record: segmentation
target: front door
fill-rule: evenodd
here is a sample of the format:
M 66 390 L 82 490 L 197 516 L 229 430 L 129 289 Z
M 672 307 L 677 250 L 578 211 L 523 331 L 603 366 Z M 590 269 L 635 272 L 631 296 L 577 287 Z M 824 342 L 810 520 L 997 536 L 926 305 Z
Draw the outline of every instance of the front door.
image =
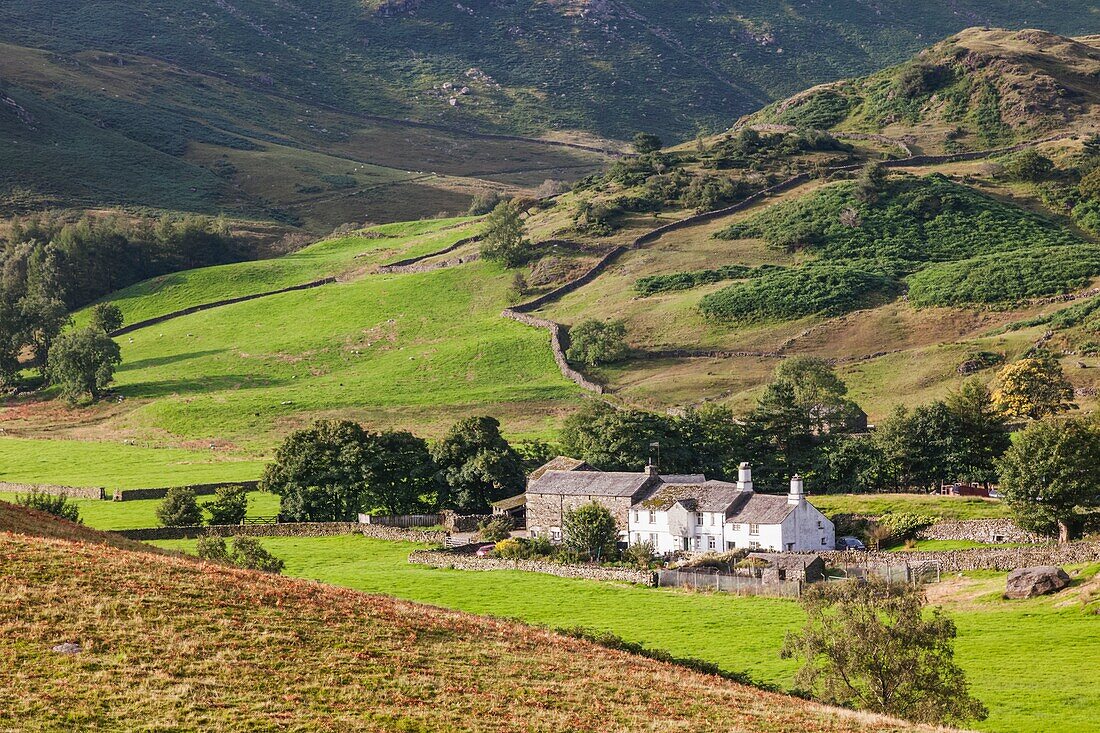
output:
M 690 550 L 689 537 L 682 537 L 682 548 L 685 552 Z

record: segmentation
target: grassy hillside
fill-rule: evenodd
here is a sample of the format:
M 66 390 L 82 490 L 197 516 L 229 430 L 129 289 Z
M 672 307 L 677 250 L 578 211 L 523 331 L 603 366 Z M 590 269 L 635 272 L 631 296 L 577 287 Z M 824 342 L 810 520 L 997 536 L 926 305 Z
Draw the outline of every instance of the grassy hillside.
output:
M 1075 40 L 1039 30 L 1012 31 L 971 28 L 928 49 L 903 64 L 861 79 L 822 85 L 772 105 L 748 118 L 749 123 L 775 123 L 837 130 L 882 132 L 910 137 L 923 152 L 950 152 L 988 148 L 1032 138 L 1086 128 L 1097 129 L 1100 94 L 1095 81 L 1100 69 L 1100 46 L 1094 37 Z M 1040 23 L 1034 27 L 1052 30 L 1048 24 Z
M 94 529 L 59 518 L 47 513 L 19 506 L 0 499 L 0 536 L 13 537 L 21 534 L 20 542 L 28 542 L 27 537 L 104 545 L 111 548 L 131 551 L 137 553 L 147 553 L 156 551 L 149 545 L 125 539 L 119 535 Z
M 1072 0 L 1057 7 L 1038 1 L 966 0 L 914 14 L 902 0 L 866 4 L 865 0 L 809 6 L 795 13 L 772 3 L 723 1 L 690 9 L 647 0 L 494 3 L 297 1 L 274 4 L 251 0 L 220 4 L 155 1 L 95 3 L 34 1 L 0 9 L 0 132 L 14 142 L 0 158 L 0 212 L 47 206 L 123 205 L 212 212 L 223 210 L 324 231 L 345 221 L 392 221 L 463 210 L 474 192 L 487 186 L 531 188 L 548 178 L 572 180 L 594 169 L 605 157 L 588 151 L 519 140 L 486 140 L 484 133 L 552 138 L 607 147 L 601 138 L 623 140 L 642 128 L 679 141 L 728 126 L 732 119 L 813 84 L 856 76 L 905 59 L 928 42 L 973 25 L 1036 27 L 1070 35 L 1094 31 L 1098 11 L 1086 0 Z
M 135 726 L 207 729 L 353 727 L 371 730 L 425 730 L 457 727 L 487 731 L 545 730 L 575 727 L 588 730 L 693 729 L 699 725 L 777 731 L 892 731 L 912 729 L 894 721 L 836 711 L 526 627 L 316 584 L 205 565 L 183 559 L 107 550 L 97 546 L 0 534 L 0 551 L 7 558 L 0 597 L 0 655 L 6 662 L 0 669 L 0 723 L 43 729 L 81 727 L 120 729 Z M 62 641 L 80 644 L 80 653 L 68 656 L 49 651 Z
M 790 688 L 796 665 L 777 656 L 786 632 L 802 625 L 801 611 L 795 601 L 630 587 L 616 584 L 573 580 L 517 571 L 477 572 L 432 569 L 407 563 L 407 554 L 417 546 L 350 536 L 322 538 L 265 538 L 263 546 L 286 561 L 288 574 L 449 608 L 553 626 L 581 626 L 611 632 L 647 646 L 672 650 L 674 654 L 705 659 L 727 669 L 746 671 L 755 678 Z M 973 684 L 973 693 L 990 708 L 990 718 L 975 728 L 998 733 L 1038 733 L 1051 730 L 1100 731 L 1091 710 L 1100 698 L 1099 640 L 1094 632 L 1098 565 L 1082 568 L 1074 586 L 1055 596 L 1020 602 L 1003 601 L 1004 573 L 979 573 L 947 578 L 943 583 L 927 587 L 931 602 L 942 606 L 958 627 L 957 658 Z M 156 543 L 166 548 L 189 550 L 193 541 Z M 751 633 L 737 633 L 730 629 L 751 629 Z

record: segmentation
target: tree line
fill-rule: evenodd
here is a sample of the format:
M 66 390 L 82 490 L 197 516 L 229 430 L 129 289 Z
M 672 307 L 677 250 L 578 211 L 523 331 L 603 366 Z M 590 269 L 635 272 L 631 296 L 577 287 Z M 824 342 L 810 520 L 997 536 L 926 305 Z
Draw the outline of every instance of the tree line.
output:
M 71 321 L 70 312 L 120 288 L 148 278 L 177 270 L 240 260 L 246 252 L 238 240 L 231 235 L 225 221 L 196 216 L 147 219 L 84 216 L 73 223 L 57 215 L 43 214 L 13 221 L 6 236 L 0 238 L 0 386 L 16 386 L 22 379 L 24 366 L 38 371 L 40 383 L 60 385 L 62 395 L 72 400 L 84 396 L 97 400 L 120 360 L 117 346 L 105 335 L 121 325 L 121 312 L 107 303 L 97 307 L 88 329 L 65 332 Z

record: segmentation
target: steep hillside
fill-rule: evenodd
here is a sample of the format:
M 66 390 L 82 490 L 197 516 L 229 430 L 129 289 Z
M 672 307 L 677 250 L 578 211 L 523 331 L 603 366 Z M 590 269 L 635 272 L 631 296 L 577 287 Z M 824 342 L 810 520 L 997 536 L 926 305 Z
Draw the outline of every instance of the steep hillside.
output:
M 317 584 L 222 568 L 186 560 L 0 533 L 0 659 L 0 725 L 28 729 L 148 727 L 217 730 L 263 729 L 464 730 L 693 730 L 703 727 L 777 731 L 897 731 L 922 729 L 899 722 L 831 709 L 528 627 Z M 80 646 L 74 655 L 50 650 L 66 641 Z
M 105 545 L 113 548 L 139 552 L 151 553 L 159 551 L 148 545 L 126 539 L 113 533 L 91 529 L 47 513 L 20 506 L 4 501 L 0 501 L 0 534 L 7 533 L 38 538 Z
M 861 74 L 901 60 L 927 42 L 971 25 L 1036 26 L 1067 34 L 1095 31 L 1096 9 L 1088 0 L 1070 0 L 1055 7 L 1040 1 L 964 0 L 914 13 L 903 0 L 811 4 L 794 12 L 773 3 L 719 2 L 686 7 L 647 0 L 537 0 L 455 3 L 438 0 L 296 0 L 274 4 L 253 0 L 210 3 L 150 1 L 93 3 L 33 0 L 0 8 L 0 134 L 14 142 L 0 157 L 0 213 L 37 207 L 120 205 L 235 213 L 299 224 L 320 231 L 346 221 L 391 221 L 462 210 L 474 192 L 487 186 L 531 188 L 548 178 L 571 180 L 599 165 L 609 144 L 595 136 L 623 140 L 641 127 L 680 140 L 729 125 L 730 120 L 810 85 Z M 573 148 L 506 136 L 518 134 L 572 143 Z
M 745 124 L 767 123 L 836 130 L 880 132 L 910 138 L 920 151 L 933 153 L 983 149 L 1027 139 L 1100 129 L 1100 43 L 1096 36 L 1073 39 L 1038 30 L 1013 31 L 971 28 L 925 50 L 905 63 L 861 79 L 824 84 L 774 104 L 746 119 Z

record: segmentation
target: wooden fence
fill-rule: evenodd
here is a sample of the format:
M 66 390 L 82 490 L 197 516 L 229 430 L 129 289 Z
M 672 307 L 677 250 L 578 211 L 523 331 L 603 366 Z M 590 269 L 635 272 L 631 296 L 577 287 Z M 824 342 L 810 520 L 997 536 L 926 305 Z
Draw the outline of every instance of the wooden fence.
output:
M 375 515 L 359 514 L 359 520 L 361 524 L 366 524 L 407 529 L 417 527 L 432 527 L 441 525 L 444 523 L 442 514 L 400 515 Z

